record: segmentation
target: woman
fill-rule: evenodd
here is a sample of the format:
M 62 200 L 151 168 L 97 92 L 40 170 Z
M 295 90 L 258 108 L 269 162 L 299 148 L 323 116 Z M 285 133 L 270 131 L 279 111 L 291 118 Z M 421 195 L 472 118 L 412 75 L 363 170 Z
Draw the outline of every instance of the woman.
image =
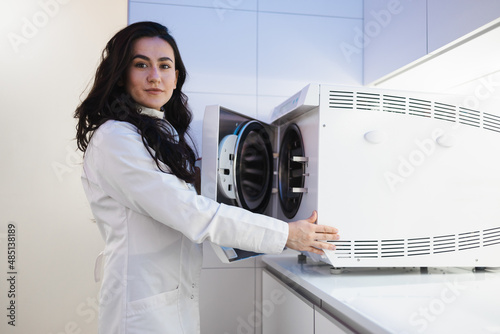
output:
M 285 246 L 294 249 L 322 253 L 322 249 L 333 249 L 332 245 L 316 240 L 334 240 L 338 238 L 337 230 L 332 227 L 316 225 L 316 213 L 306 220 L 300 220 L 289 224 L 267 216 L 255 214 L 236 207 L 220 204 L 197 194 L 193 186 L 196 180 L 195 153 L 187 141 L 191 114 L 187 106 L 187 99 L 182 92 L 186 71 L 175 42 L 164 26 L 151 22 L 138 22 L 119 31 L 107 44 L 90 93 L 76 110 L 78 148 L 84 152 L 82 182 L 94 216 L 106 244 L 104 252 L 104 272 L 100 296 L 99 332 L 104 334 L 119 333 L 199 333 L 198 286 L 202 261 L 201 241 L 208 240 L 220 245 L 265 253 L 280 253 Z

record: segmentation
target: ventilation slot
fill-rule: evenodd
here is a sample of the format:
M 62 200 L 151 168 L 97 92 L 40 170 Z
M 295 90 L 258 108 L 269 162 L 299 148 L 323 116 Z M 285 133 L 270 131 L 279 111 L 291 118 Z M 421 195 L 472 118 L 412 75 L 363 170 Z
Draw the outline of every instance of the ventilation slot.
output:
M 358 92 L 357 94 L 356 105 L 357 109 L 361 110 L 380 111 L 380 96 L 379 94 L 375 94 L 365 93 Z
M 329 93 L 329 109 L 336 109 L 362 110 L 373 111 L 381 111 L 430 118 L 443 121 L 458 123 L 470 126 L 482 128 L 500 133 L 500 116 L 486 113 L 466 108 L 443 103 L 403 96 L 387 95 L 382 95 L 375 92 L 343 91 L 330 90 Z
M 474 231 L 476 232 L 471 232 L 459 234 L 458 237 L 458 246 L 459 250 L 462 250 L 474 248 L 478 248 L 480 245 L 480 236 L 479 231 Z
M 483 113 L 483 126 L 485 129 L 493 131 L 500 132 L 500 117 L 498 116 L 487 113 Z
M 331 108 L 352 109 L 353 109 L 354 105 L 353 92 L 337 91 L 330 91 L 329 100 L 329 107 Z
M 474 110 L 461 107 L 459 109 L 459 123 L 476 127 L 480 127 L 480 112 Z
M 383 111 L 388 112 L 403 114 L 407 113 L 406 112 L 406 99 L 403 97 L 394 96 L 388 95 L 384 95 L 383 98 Z
M 336 247 L 335 252 L 335 256 L 338 258 L 351 258 L 352 256 L 352 246 L 350 241 L 333 241 L 335 242 L 330 242 L 333 243 Z
M 483 231 L 483 246 L 488 246 L 493 245 L 500 244 L 500 228 L 494 228 Z
M 408 256 L 422 255 L 426 255 L 430 254 L 430 238 L 425 238 L 408 239 Z
M 378 256 L 378 245 L 377 241 L 355 241 L 354 250 L 354 254 L 355 258 L 377 258 Z
M 431 117 L 431 102 L 429 101 L 410 98 L 409 101 L 409 114 L 411 115 L 425 117 Z
M 370 258 L 374 259 L 381 258 L 409 257 L 414 256 L 423 256 L 443 253 L 463 251 L 487 246 L 500 245 L 500 226 L 480 231 L 474 231 L 455 234 L 437 236 L 406 239 L 376 240 L 354 240 L 328 241 L 336 246 L 335 255 L 336 258 Z
M 399 239 L 395 240 L 382 240 L 381 245 L 381 257 L 385 258 L 388 257 L 403 257 L 404 255 L 404 240 L 402 239 Z
M 455 235 L 447 235 L 443 236 L 438 236 L 433 238 L 433 253 L 442 253 L 451 252 L 455 251 L 456 240 L 455 239 Z
M 434 118 L 436 119 L 453 122 L 456 122 L 456 116 L 455 107 L 451 105 L 435 102 L 434 105 Z

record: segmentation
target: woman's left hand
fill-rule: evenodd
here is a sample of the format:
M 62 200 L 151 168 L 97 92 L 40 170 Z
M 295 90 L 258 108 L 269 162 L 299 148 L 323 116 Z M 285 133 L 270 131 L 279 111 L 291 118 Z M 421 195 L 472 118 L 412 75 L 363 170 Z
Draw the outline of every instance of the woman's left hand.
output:
M 286 245 L 289 248 L 300 251 L 306 251 L 322 255 L 324 254 L 323 249 L 334 250 L 336 246 L 324 241 L 329 240 L 339 240 L 338 230 L 331 226 L 315 224 L 317 217 L 317 213 L 315 210 L 310 217 L 304 220 L 300 220 L 289 223 L 289 233 Z

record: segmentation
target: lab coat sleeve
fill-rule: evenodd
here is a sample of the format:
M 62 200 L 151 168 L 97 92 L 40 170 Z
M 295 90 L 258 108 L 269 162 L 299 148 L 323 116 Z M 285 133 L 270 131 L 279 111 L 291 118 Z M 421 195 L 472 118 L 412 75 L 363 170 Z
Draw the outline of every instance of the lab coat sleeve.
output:
M 279 253 L 284 249 L 288 235 L 288 223 L 263 215 L 255 214 L 243 209 L 218 203 L 205 197 L 198 195 L 184 182 L 174 175 L 160 171 L 144 145 L 140 135 L 134 126 L 126 122 L 108 121 L 96 131 L 85 154 L 84 167 L 89 181 L 95 183 L 109 196 L 127 208 L 151 217 L 157 221 L 179 231 L 194 242 L 199 243 L 209 240 L 219 245 L 265 253 Z

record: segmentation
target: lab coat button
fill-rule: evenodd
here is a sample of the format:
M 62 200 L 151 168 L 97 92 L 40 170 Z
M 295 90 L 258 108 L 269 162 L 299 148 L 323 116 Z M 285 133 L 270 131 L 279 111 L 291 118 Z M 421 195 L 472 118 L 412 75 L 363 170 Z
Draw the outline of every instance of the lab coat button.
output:
M 193 283 L 192 286 L 192 288 L 195 288 L 195 283 Z
M 194 299 L 194 295 L 191 295 L 191 299 Z

